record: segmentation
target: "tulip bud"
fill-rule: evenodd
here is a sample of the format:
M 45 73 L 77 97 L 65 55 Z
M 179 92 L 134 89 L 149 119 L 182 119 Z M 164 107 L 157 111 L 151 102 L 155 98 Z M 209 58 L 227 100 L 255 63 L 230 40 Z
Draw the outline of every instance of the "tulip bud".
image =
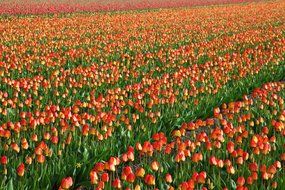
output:
M 165 179 L 167 183 L 172 183 L 173 179 L 172 181 L 172 176 L 168 173 L 167 175 L 166 173 Z
M 153 161 L 151 164 L 151 166 L 152 170 L 157 171 L 158 171 L 159 167 L 159 163 L 157 161 Z
M 144 177 L 145 173 L 145 170 L 144 169 L 140 167 L 140 168 L 137 169 L 135 173 L 137 177 L 142 177 L 140 178 Z
M 274 189 L 276 189 L 278 185 L 279 184 L 275 181 L 271 183 L 273 184 L 270 186 Z

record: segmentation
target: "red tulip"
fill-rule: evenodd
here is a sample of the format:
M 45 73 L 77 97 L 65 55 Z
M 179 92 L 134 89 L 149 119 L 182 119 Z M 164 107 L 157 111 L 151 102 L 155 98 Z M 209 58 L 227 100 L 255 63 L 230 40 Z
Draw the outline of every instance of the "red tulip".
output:
M 6 165 L 8 162 L 7 156 L 2 156 L 0 160 L 0 162 L 2 165 Z
M 135 180 L 135 175 L 132 173 L 131 173 L 127 175 L 126 181 L 130 183 L 133 183 Z
M 253 172 L 252 175 L 251 175 L 254 180 L 257 180 L 258 179 L 258 175 L 257 172 Z
M 199 173 L 197 178 L 197 182 L 200 183 L 204 184 L 207 176 L 207 173 L 204 171 L 203 171 Z
M 153 175 L 149 174 L 147 174 L 144 179 L 145 183 L 148 185 L 155 185 L 155 177 Z
M 215 156 L 211 156 L 210 159 L 210 164 L 213 165 L 217 165 L 217 163 L 218 165 L 217 160 Z
M 274 165 L 270 165 L 272 166 L 269 166 L 267 170 L 269 172 L 267 173 L 274 174 L 278 171 L 277 170 L 276 167 Z
M 60 187 L 63 189 L 67 189 L 71 188 L 71 187 L 73 184 L 73 179 L 71 177 L 67 177 L 67 178 L 62 179 Z
M 109 181 L 109 177 L 108 172 L 107 174 L 106 172 L 101 175 L 101 180 L 104 182 L 108 182 Z
M 238 177 L 237 181 L 237 185 L 242 186 L 245 184 L 245 178 L 243 177 Z
M 100 172 L 104 170 L 104 163 L 100 162 L 99 162 L 97 163 L 96 163 L 95 167 L 94 167 L 97 172 Z
M 218 167 L 223 168 L 224 167 L 224 163 L 223 160 L 218 160 Z
M 262 173 L 262 177 L 264 180 L 268 180 L 270 176 L 269 173 L 265 172 Z
M 21 177 L 24 175 L 25 171 L 25 167 L 24 163 L 22 163 L 18 166 L 17 170 L 17 174 Z
M 131 174 L 129 173 L 133 173 L 132 168 L 129 166 L 125 166 L 123 169 L 123 173 L 126 175 Z
M 249 166 L 250 171 L 253 172 L 253 171 L 256 172 L 258 171 L 258 167 L 257 163 L 250 163 Z
M 230 154 L 233 153 L 234 149 L 234 143 L 231 141 L 230 140 L 227 144 L 227 150 Z
M 246 183 L 250 185 L 253 184 L 253 180 L 254 181 L 252 177 L 250 176 L 249 176 L 246 181 Z
M 274 190 L 275 189 L 278 187 L 278 184 L 275 180 L 274 182 L 272 182 L 271 186 Z
M 89 131 L 89 126 L 85 124 L 84 126 L 83 124 L 82 130 L 82 134 L 83 136 L 87 136 Z
M 115 188 L 120 189 L 122 187 L 120 179 L 116 179 L 112 182 L 112 186 Z

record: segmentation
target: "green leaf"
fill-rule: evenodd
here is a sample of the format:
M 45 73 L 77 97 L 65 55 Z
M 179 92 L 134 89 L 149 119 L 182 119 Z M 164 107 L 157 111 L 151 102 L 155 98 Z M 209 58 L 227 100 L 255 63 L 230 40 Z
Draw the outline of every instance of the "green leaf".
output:
M 86 147 L 84 147 L 83 156 L 85 161 L 88 157 L 89 155 L 89 153 Z
M 14 190 L 13 181 L 13 179 L 10 179 L 7 186 L 7 190 Z
M 15 114 L 16 111 L 15 110 L 11 108 L 7 108 L 8 115 L 11 116 L 15 116 L 16 112 Z
M 235 189 L 236 189 L 237 186 L 236 185 L 235 181 L 231 179 L 230 181 L 231 185 L 232 188 Z

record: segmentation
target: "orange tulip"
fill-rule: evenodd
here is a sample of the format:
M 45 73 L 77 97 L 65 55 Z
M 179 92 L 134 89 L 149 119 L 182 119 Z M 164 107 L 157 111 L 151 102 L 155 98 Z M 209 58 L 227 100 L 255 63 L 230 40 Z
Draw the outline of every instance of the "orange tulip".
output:
M 73 179 L 71 177 L 67 177 L 67 178 L 62 179 L 60 187 L 63 189 L 70 189 L 72 187 L 73 183 Z
M 98 182 L 98 176 L 96 171 L 94 170 L 93 169 L 90 173 L 90 178 L 91 184 L 97 184 Z
M 45 162 L 45 156 L 43 155 L 38 155 L 37 158 L 38 163 L 42 163 L 41 164 Z
M 151 164 L 151 166 L 152 170 L 157 171 L 158 171 L 159 167 L 159 163 L 157 161 L 153 161 Z
M 135 173 L 137 177 L 142 177 L 140 178 L 144 177 L 145 173 L 145 170 L 143 168 L 139 167 L 136 171 Z

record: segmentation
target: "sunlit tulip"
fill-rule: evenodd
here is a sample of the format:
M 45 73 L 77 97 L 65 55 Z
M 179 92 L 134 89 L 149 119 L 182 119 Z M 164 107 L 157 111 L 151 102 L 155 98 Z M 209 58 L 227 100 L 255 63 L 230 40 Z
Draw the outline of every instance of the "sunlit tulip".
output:
M 37 158 L 37 162 L 42 164 L 43 163 L 45 162 L 45 156 L 43 155 L 38 155 Z
M 137 177 L 139 177 L 143 178 L 145 174 L 145 170 L 143 168 L 139 167 L 136 171 L 135 173 Z
M 33 161 L 32 157 L 28 157 L 30 156 L 26 157 L 26 161 L 24 162 L 28 165 L 31 165 L 32 163 L 32 159 Z
M 215 158 L 217 157 L 211 156 L 210 159 L 210 164 L 213 165 L 217 165 L 218 163 L 217 159 Z
M 148 185 L 155 185 L 155 177 L 153 175 L 149 174 L 147 174 L 144 178 L 145 183 Z
M 96 172 L 97 171 L 92 170 L 90 173 L 90 178 L 91 184 L 97 184 L 98 182 L 98 176 Z
M 151 166 L 152 170 L 157 171 L 159 168 L 159 163 L 157 161 L 153 161 L 151 164 Z
M 138 185 L 136 185 L 134 189 L 135 190 L 141 190 L 141 187 Z
M 267 172 L 263 172 L 262 175 L 262 179 L 267 180 L 268 180 L 270 176 Z
M 64 189 L 70 189 L 72 187 L 73 183 L 73 179 L 71 177 L 67 177 L 67 178 L 62 179 L 60 187 Z
M 230 174 L 234 174 L 235 172 L 235 168 L 232 166 L 228 166 L 227 168 L 227 172 Z
M 172 176 L 168 173 L 167 175 L 166 173 L 165 179 L 167 183 L 172 183 L 173 179 L 172 181 Z

